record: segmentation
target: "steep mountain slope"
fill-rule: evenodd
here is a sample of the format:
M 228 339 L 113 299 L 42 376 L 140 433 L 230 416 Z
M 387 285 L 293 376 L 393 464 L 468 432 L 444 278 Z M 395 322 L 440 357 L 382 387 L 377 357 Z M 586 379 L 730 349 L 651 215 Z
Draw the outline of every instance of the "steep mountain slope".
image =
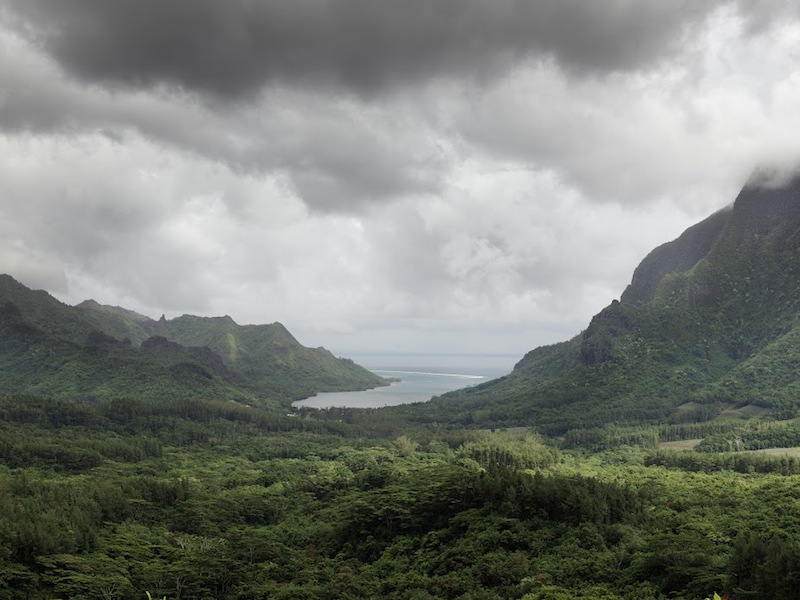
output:
M 165 345 L 153 345 L 152 338 L 156 336 L 172 342 L 167 353 L 176 355 L 188 352 L 206 368 L 205 363 L 213 363 L 215 374 L 226 380 L 225 397 L 259 396 L 287 406 L 290 401 L 325 391 L 360 390 L 386 384 L 385 380 L 349 360 L 335 357 L 323 348 L 311 349 L 303 346 L 280 324 L 239 326 L 229 317 L 204 318 L 187 315 L 171 320 L 162 319 L 157 321 L 123 308 L 104 306 L 90 300 L 73 307 L 63 304 L 45 292 L 30 290 L 7 275 L 0 275 L 0 304 L 12 303 L 22 323 L 46 338 L 48 347 L 57 344 L 61 350 L 51 350 L 55 355 L 62 351 L 78 362 L 88 339 L 99 332 L 122 345 L 110 356 L 115 360 L 125 355 L 131 369 L 133 364 L 150 355 L 157 346 L 163 356 Z M 77 384 L 59 388 L 55 380 L 41 384 L 55 390 L 61 389 L 64 395 L 81 395 L 84 388 Z M 22 341 L 4 330 L 6 352 L 11 352 L 10 343 Z M 45 368 L 47 378 L 55 378 L 51 365 Z M 120 365 L 102 367 L 110 372 Z M 204 352 L 186 347 L 207 347 Z M 17 363 L 10 359 L 6 368 Z M 162 382 L 165 390 L 171 386 Z
M 723 209 L 688 229 L 677 239 L 662 245 L 650 252 L 635 270 L 631 283 L 623 293 L 620 299 L 622 303 L 642 305 L 652 300 L 658 285 L 667 274 L 686 272 L 706 256 L 718 239 L 731 214 L 731 209 Z
M 207 346 L 217 353 L 229 368 L 241 374 L 250 385 L 280 397 L 293 400 L 310 396 L 318 392 L 362 390 L 386 384 L 386 381 L 348 359 L 337 358 L 324 348 L 313 349 L 302 346 L 281 323 L 261 325 L 239 325 L 230 317 L 202 317 L 187 315 L 168 320 L 163 318 L 156 321 L 122 308 L 105 306 L 92 301 L 87 301 L 78 305 L 85 319 L 120 339 L 128 338 L 137 343 L 152 335 L 158 335 L 187 346 Z
M 128 398 L 151 400 L 182 399 L 225 399 L 276 407 L 279 405 L 266 397 L 242 386 L 238 379 L 212 351 L 202 347 L 185 347 L 160 337 L 150 338 L 137 347 L 96 331 L 89 334 L 84 342 L 79 344 L 53 334 L 26 320 L 18 306 L 8 302 L 0 306 L 0 388 L 3 393 L 29 394 L 81 400 Z
M 613 422 L 650 422 L 693 418 L 692 413 L 678 407 L 690 402 L 713 407 L 699 412 L 706 416 L 726 406 L 752 404 L 794 415 L 800 405 L 796 392 L 800 387 L 800 357 L 798 315 L 800 308 L 800 176 L 778 187 L 766 187 L 753 180 L 745 186 L 730 209 L 714 214 L 673 241 L 654 250 L 641 262 L 623 296 L 593 318 L 587 329 L 571 341 L 531 351 L 508 376 L 480 386 L 447 395 L 424 408 L 419 417 L 482 422 L 500 425 L 532 424 L 551 434 Z
M 59 301 L 43 290 L 31 290 L 6 274 L 0 274 L 0 304 L 9 302 L 15 305 L 20 311 L 22 317 L 31 324 L 63 338 L 78 343 L 86 339 L 90 332 L 99 330 L 92 322 L 86 319 L 84 315 L 70 306 Z
M 129 339 L 134 345 L 138 345 L 156 333 L 153 324 L 153 320 L 148 317 L 121 307 L 102 305 L 93 300 L 86 300 L 76 306 L 82 318 L 91 324 L 96 329 L 118 339 Z
M 337 358 L 324 348 L 308 348 L 301 345 L 281 323 L 262 325 L 238 325 L 229 316 L 209 318 L 184 315 L 175 319 L 159 321 L 157 331 L 169 339 L 188 345 L 204 345 L 216 351 L 229 366 L 239 372 L 260 388 L 267 387 L 276 391 L 284 390 L 294 398 L 312 395 L 318 391 L 338 391 L 361 390 L 386 384 L 384 380 L 350 360 Z

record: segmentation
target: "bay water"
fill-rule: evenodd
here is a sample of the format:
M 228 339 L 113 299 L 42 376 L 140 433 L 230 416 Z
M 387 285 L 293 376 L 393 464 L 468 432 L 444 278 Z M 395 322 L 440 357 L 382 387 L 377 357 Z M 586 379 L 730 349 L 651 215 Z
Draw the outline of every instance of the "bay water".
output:
M 310 398 L 294 402 L 292 406 L 322 409 L 332 407 L 373 408 L 428 401 L 434 396 L 491 380 L 508 373 L 519 357 L 507 355 L 437 355 L 409 354 L 366 354 L 352 357 L 356 362 L 383 377 L 400 380 L 389 385 L 359 392 L 344 392 L 322 393 Z

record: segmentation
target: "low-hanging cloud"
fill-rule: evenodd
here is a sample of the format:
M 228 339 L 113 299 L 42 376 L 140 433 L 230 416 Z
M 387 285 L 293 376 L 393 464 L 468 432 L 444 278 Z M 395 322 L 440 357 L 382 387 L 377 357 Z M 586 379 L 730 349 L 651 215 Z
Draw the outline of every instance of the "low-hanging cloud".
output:
M 5 32 L 0 32 L 0 78 L 9 85 L 0 94 L 0 130 L 15 135 L 59 135 L 68 138 L 88 132 L 102 132 L 122 147 L 141 135 L 168 149 L 220 163 L 242 174 L 272 177 L 280 173 L 288 186 L 311 208 L 326 211 L 347 211 L 404 194 L 431 193 L 439 189 L 442 169 L 448 158 L 424 118 L 397 106 L 365 105 L 344 97 L 329 97 L 300 91 L 276 90 L 254 105 L 241 106 L 234 110 L 223 110 L 179 97 L 137 92 L 111 92 L 95 86 L 82 86 L 65 76 L 37 54 L 30 44 Z

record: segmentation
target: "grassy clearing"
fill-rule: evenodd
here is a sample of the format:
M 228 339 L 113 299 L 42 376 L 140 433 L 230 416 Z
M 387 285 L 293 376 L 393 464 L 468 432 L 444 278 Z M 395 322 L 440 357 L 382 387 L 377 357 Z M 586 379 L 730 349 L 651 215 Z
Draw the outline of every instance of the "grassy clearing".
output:
M 782 448 L 768 448 L 756 450 L 749 451 L 749 452 L 765 454 L 770 455 L 789 456 L 800 457 L 800 447 L 786 447 Z
M 769 409 L 764 407 L 749 404 L 736 409 L 729 409 L 723 410 L 717 418 L 720 419 L 733 417 L 740 418 L 748 418 L 761 416 L 769 412 Z
M 698 438 L 696 439 L 691 439 L 666 442 L 661 442 L 657 445 L 659 449 L 672 450 L 688 450 L 693 449 L 702 442 L 703 438 Z

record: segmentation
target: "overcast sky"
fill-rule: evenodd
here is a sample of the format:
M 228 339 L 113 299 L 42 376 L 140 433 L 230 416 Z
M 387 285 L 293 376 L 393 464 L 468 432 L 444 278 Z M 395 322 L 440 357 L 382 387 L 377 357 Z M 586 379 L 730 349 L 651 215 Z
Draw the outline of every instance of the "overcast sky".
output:
M 689 0 L 0 0 L 0 271 L 73 305 L 88 298 L 158 316 L 230 314 L 239 324 L 282 321 L 302 343 L 349 355 L 370 351 L 521 354 L 536 346 L 568 339 L 586 327 L 591 316 L 619 296 L 646 253 L 731 201 L 756 164 L 796 160 L 800 147 L 800 2 L 772 0 L 721 2 Z

